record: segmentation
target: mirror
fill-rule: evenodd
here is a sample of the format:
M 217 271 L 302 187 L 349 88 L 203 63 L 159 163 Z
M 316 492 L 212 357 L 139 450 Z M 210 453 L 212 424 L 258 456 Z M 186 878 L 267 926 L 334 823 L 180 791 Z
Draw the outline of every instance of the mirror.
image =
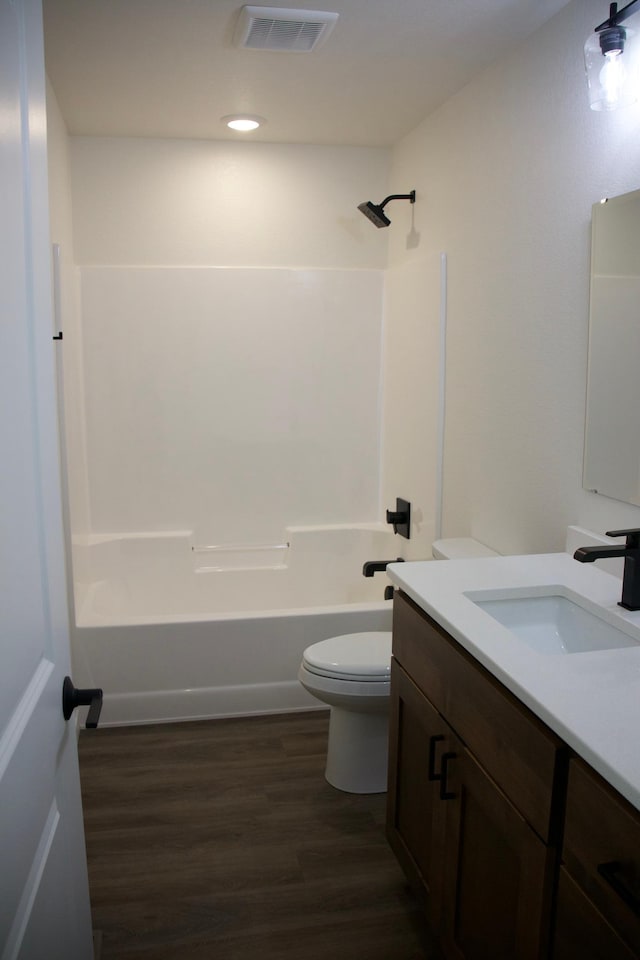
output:
M 587 489 L 621 501 L 640 505 L 640 189 L 631 193 L 594 204 L 592 212 L 592 233 L 588 375 L 583 486 Z

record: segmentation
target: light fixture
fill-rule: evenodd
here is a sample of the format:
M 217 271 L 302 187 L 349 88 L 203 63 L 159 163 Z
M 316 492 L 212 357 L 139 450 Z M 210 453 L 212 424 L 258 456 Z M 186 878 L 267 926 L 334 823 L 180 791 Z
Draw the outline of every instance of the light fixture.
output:
M 221 118 L 224 123 L 231 129 L 242 132 L 249 132 L 258 128 L 266 122 L 264 118 L 252 115 L 229 115 Z
M 640 11 L 640 0 L 633 0 L 618 12 L 617 3 L 610 3 L 609 18 L 596 27 L 594 32 L 587 40 L 584 51 L 589 93 L 590 105 L 593 110 L 606 111 L 617 109 L 635 103 L 639 96 L 637 64 L 634 55 L 634 43 L 635 31 L 620 25 L 635 12 Z

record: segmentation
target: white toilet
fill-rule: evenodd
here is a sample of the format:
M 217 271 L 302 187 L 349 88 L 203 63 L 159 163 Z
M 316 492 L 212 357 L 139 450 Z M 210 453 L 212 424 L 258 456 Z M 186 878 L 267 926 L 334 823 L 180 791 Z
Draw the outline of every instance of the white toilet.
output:
M 352 793 L 373 793 L 386 791 L 388 719 L 390 685 L 391 631 L 357 633 L 334 637 L 312 645 L 305 650 L 298 677 L 303 686 L 314 696 L 331 706 L 328 749 L 325 775 L 328 782 L 338 789 Z
M 388 722 L 392 636 L 390 631 L 354 633 L 330 638 L 312 645 L 305 650 L 298 675 L 299 682 L 314 696 L 331 707 L 327 758 L 325 776 L 330 785 L 346 792 L 361 794 L 384 792 L 387 788 Z M 434 559 L 448 559 L 496 556 L 496 552 L 471 538 L 453 538 L 436 541 L 432 547 Z

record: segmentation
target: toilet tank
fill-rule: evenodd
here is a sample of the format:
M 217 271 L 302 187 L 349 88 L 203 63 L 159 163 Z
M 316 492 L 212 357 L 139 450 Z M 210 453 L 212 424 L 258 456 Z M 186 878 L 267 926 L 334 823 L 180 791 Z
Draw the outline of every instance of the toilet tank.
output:
M 472 538 L 449 538 L 434 541 L 432 545 L 432 554 L 435 559 L 466 559 L 495 556 L 500 554 L 476 540 Z

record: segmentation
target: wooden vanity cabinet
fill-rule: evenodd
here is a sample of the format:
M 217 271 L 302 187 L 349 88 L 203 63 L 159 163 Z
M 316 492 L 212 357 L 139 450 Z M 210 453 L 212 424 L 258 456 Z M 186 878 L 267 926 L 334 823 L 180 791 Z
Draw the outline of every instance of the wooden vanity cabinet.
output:
M 395 593 L 394 608 L 389 781 L 387 831 L 389 841 L 413 886 L 422 895 L 431 928 L 438 934 L 446 957 L 475 960 L 541 960 L 549 956 L 550 916 L 554 874 L 557 866 L 561 797 L 567 751 L 562 743 L 403 593 Z
M 395 854 L 417 893 L 422 897 L 431 929 L 440 933 L 443 906 L 445 821 L 446 807 L 440 799 L 440 780 L 435 779 L 438 749 L 442 754 L 453 750 L 457 744 L 455 736 L 443 719 L 396 662 L 392 661 L 391 686 L 390 743 L 392 747 L 387 811 L 388 837 Z
M 561 870 L 559 876 L 553 956 L 555 960 L 635 960 L 640 956 L 640 818 L 635 810 L 597 774 L 582 761 L 575 758 L 570 761 Z

